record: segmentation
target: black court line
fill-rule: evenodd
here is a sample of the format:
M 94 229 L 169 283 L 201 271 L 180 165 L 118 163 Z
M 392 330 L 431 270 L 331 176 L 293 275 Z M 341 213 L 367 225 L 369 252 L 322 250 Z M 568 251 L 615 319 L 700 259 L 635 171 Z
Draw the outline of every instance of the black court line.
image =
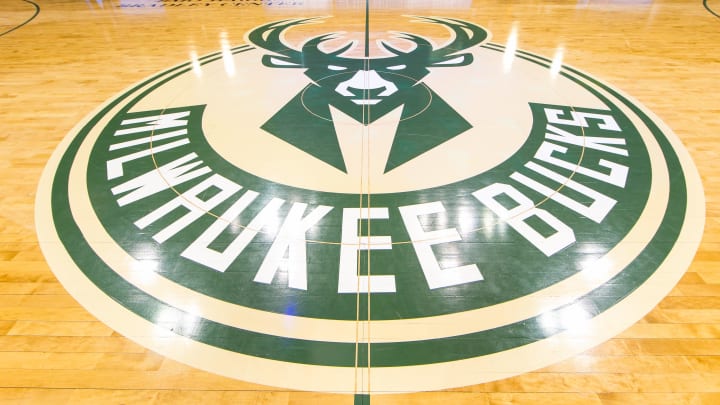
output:
M 0 33 L 0 36 L 3 36 L 12 32 L 22 27 L 27 24 L 31 21 L 39 14 L 40 10 L 40 9 L 39 5 L 30 0 L 21 0 L 32 5 L 35 7 L 35 11 L 33 15 L 27 20 L 20 24 L 4 32 Z
M 719 18 L 720 18 L 720 14 L 719 13 L 714 11 L 708 4 L 708 0 L 703 0 L 703 4 L 706 10 L 715 16 Z

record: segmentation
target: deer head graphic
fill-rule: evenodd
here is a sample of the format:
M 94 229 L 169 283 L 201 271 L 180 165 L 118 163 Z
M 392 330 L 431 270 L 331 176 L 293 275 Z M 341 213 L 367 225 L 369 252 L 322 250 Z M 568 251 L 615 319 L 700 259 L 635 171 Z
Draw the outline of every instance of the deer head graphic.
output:
M 343 55 L 356 44 L 352 41 L 333 51 L 325 51 L 320 47 L 323 43 L 338 38 L 334 33 L 326 34 L 310 38 L 297 50 L 282 42 L 283 32 L 291 27 L 316 21 L 316 18 L 287 20 L 265 24 L 248 33 L 249 42 L 269 53 L 262 56 L 262 64 L 267 67 L 305 69 L 304 73 L 310 80 L 309 84 L 263 125 L 263 129 L 343 171 L 345 167 L 334 132 L 330 111 L 331 106 L 367 126 L 398 107 L 403 107 L 401 119 L 389 156 L 385 171 L 389 171 L 424 152 L 469 129 L 471 125 L 448 105 L 440 96 L 421 82 L 433 69 L 462 66 L 473 63 L 473 55 L 464 51 L 481 43 L 488 38 L 488 32 L 479 26 L 458 20 L 419 16 L 420 21 L 441 25 L 449 29 L 453 38 L 442 47 L 435 48 L 428 39 L 409 33 L 398 33 L 395 37 L 411 42 L 414 46 L 410 51 L 403 51 L 382 40 L 379 44 L 392 56 L 376 58 L 351 58 Z

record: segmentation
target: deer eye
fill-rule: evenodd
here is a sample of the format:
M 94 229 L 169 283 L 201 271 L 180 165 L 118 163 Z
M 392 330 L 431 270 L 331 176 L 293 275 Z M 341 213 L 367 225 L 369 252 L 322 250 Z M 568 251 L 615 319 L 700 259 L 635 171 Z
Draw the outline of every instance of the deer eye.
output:
M 347 67 L 340 66 L 334 65 L 328 65 L 328 69 L 335 71 L 338 71 L 347 70 Z
M 387 67 L 387 69 L 392 70 L 402 70 L 406 68 L 407 66 L 403 64 L 399 65 L 391 66 Z

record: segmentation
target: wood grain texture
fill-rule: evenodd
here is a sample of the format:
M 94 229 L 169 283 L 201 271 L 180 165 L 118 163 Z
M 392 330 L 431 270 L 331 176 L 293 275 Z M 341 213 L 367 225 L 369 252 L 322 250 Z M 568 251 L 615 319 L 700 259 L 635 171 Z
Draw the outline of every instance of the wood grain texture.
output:
M 0 328 L 0 404 L 164 403 L 293 404 L 351 404 L 352 396 L 296 392 L 237 381 L 200 371 L 153 353 L 110 330 L 74 301 L 56 280 L 39 249 L 34 224 L 34 199 L 41 170 L 60 141 L 80 120 L 102 102 L 145 77 L 188 59 L 191 51 L 201 55 L 219 50 L 220 33 L 226 33 L 232 43 L 239 44 L 245 31 L 271 19 L 332 13 L 338 25 L 362 29 L 364 2 L 337 2 L 330 10 L 277 7 L 206 0 L 173 2 L 120 0 L 90 1 L 36 0 L 42 11 L 33 21 L 0 38 Z M 683 279 L 667 297 L 643 319 L 617 337 L 581 355 L 537 371 L 504 380 L 439 392 L 373 396 L 372 404 L 688 404 L 720 404 L 720 126 L 720 19 L 708 12 L 701 1 L 662 0 L 653 2 L 571 1 L 474 2 L 463 8 L 382 9 L 372 16 L 376 24 L 390 26 L 399 14 L 441 15 L 469 19 L 490 29 L 496 43 L 504 43 L 513 25 L 518 27 L 519 48 L 550 57 L 560 45 L 565 49 L 565 63 L 591 73 L 639 100 L 671 127 L 689 151 L 700 172 L 706 196 L 706 225 L 699 251 Z M 4 0 L 1 7 L 0 32 L 33 13 L 21 0 Z

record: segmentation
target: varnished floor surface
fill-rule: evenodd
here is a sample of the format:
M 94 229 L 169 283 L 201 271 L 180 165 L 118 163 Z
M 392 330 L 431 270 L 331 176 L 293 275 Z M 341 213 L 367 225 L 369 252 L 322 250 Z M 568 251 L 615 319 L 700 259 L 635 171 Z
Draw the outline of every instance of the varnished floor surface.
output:
M 346 1 L 284 0 L 1 0 L 0 15 L 0 404 L 159 404 L 170 403 L 287 404 L 701 404 L 720 404 L 720 0 L 497 1 L 469 0 Z M 464 384 L 443 389 L 387 389 L 380 393 L 357 379 L 354 390 L 298 390 L 253 383 L 208 372 L 160 354 L 128 338 L 94 316 L 81 304 L 83 291 L 72 294 L 58 280 L 40 246 L 37 229 L 48 225 L 36 223 L 36 199 L 43 170 L 66 135 L 103 103 L 149 77 L 178 64 L 244 44 L 244 34 L 262 24 L 285 19 L 329 15 L 333 27 L 362 36 L 365 22 L 388 31 L 408 31 L 405 15 L 437 16 L 469 21 L 490 31 L 492 44 L 511 46 L 551 60 L 562 50 L 563 62 L 628 94 L 671 128 L 698 169 L 705 199 L 704 228 L 699 239 L 687 241 L 691 263 L 676 270 L 682 273 L 678 283 L 645 315 L 614 336 L 575 355 L 529 371 L 473 385 Z M 702 208 L 686 216 L 701 218 Z M 264 100 L 248 99 L 247 103 L 261 105 Z M 492 275 L 480 266 L 488 282 Z

